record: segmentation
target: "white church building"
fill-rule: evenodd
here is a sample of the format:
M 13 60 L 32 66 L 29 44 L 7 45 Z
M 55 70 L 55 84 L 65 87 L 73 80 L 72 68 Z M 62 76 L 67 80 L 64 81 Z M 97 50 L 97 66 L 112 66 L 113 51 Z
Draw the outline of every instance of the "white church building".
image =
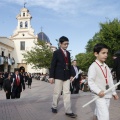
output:
M 31 48 L 35 46 L 34 42 L 36 42 L 38 40 L 42 40 L 46 42 L 51 48 L 53 51 L 56 50 L 56 47 L 52 46 L 49 39 L 45 33 L 41 31 L 40 33 L 36 35 L 34 34 L 34 30 L 31 25 L 31 21 L 32 17 L 28 9 L 24 7 L 25 8 L 22 8 L 20 12 L 17 16 L 16 18 L 18 23 L 17 26 L 17 27 L 13 33 L 13 35 L 8 38 L 4 37 L 0 37 L 0 53 L 1 51 L 0 60 L 0 72 L 13 72 L 17 69 L 22 69 L 26 72 L 35 73 L 43 73 L 43 74 L 47 73 L 47 69 L 43 68 L 38 70 L 34 69 L 31 65 L 26 63 L 24 59 L 22 54 L 29 50 L 31 50 Z

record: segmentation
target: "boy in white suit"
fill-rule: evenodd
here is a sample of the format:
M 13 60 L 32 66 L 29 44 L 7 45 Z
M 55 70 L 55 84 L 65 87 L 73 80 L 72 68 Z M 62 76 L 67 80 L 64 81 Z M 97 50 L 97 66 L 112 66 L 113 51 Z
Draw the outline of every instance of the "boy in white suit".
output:
M 88 84 L 93 94 L 93 97 L 96 97 L 97 94 L 100 98 L 98 98 L 95 102 L 96 105 L 95 109 L 95 113 L 94 113 L 98 120 L 109 120 L 109 112 L 110 98 L 112 98 L 112 95 L 116 101 L 118 98 L 118 96 L 114 88 L 111 92 L 110 92 L 106 94 L 104 94 L 104 91 L 110 87 L 113 86 L 113 81 L 110 69 L 109 68 L 104 62 L 106 61 L 108 54 L 108 47 L 104 44 L 99 43 L 94 46 L 94 54 L 96 58 L 95 62 L 93 62 L 89 68 L 88 73 Z

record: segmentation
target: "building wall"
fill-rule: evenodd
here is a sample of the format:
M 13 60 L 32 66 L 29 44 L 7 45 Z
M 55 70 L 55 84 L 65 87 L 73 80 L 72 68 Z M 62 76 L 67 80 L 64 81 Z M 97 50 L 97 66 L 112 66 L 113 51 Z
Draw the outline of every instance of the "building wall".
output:
M 48 70 L 44 68 L 43 69 L 35 70 L 32 65 L 30 65 L 25 62 L 22 54 L 27 50 L 29 51 L 30 50 L 35 46 L 34 42 L 36 42 L 38 37 L 38 36 L 34 34 L 34 30 L 31 25 L 31 21 L 32 17 L 30 14 L 28 9 L 26 8 L 22 8 L 19 14 L 16 16 L 17 20 L 17 26 L 13 33 L 13 35 L 8 39 L 5 38 L 5 40 L 0 40 L 0 43 L 3 45 L 0 45 L 0 51 L 4 50 L 5 52 L 5 56 L 8 56 L 9 52 L 11 54 L 11 58 L 12 56 L 15 60 L 15 64 L 11 66 L 11 70 L 12 72 L 17 68 L 24 67 L 26 72 L 35 73 L 44 73 L 42 74 L 48 73 Z M 23 41 L 25 42 L 25 50 L 20 50 L 20 42 Z M 26 28 L 25 24 L 26 20 L 28 25 Z M 7 69 L 7 65 L 5 65 L 5 72 Z M 52 45 L 50 43 L 46 43 L 50 46 Z M 21 24 L 22 22 L 23 26 L 21 28 Z M 53 49 L 54 52 L 54 48 L 50 48 Z
M 2 51 L 4 51 L 4 56 L 7 57 L 8 57 L 9 53 L 10 54 L 10 58 L 13 58 L 11 57 L 15 58 L 13 56 L 14 46 L 14 42 L 5 37 L 0 37 L 0 56 L 2 56 Z M 8 70 L 8 63 L 5 63 L 3 64 L 4 68 L 4 72 L 7 72 Z M 14 65 L 11 65 L 11 70 L 9 71 L 13 72 L 14 70 Z
M 13 40 L 14 42 L 14 52 L 13 53 L 16 60 L 15 68 L 18 68 L 18 63 L 21 63 L 22 66 L 22 63 L 26 63 L 24 61 L 23 55 L 22 54 L 26 52 L 26 50 L 30 50 L 33 46 L 34 48 L 34 43 L 35 39 L 25 39 L 17 40 L 19 39 L 15 40 L 17 39 Z M 23 41 L 25 42 L 25 50 L 21 50 L 20 49 L 20 42 Z M 25 70 L 26 72 L 30 72 L 33 71 L 30 66 L 31 65 L 26 64 L 26 66 L 27 66 Z

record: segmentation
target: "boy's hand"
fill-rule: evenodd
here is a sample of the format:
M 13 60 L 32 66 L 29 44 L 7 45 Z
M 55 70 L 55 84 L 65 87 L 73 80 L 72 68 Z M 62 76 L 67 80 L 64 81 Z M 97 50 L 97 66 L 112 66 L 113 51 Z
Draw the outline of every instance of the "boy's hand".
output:
M 101 91 L 98 95 L 99 97 L 103 97 L 105 95 L 104 92 L 105 91 Z
M 117 95 L 113 95 L 114 99 L 114 100 L 118 100 L 119 98 L 120 97 L 116 94 Z
M 49 78 L 49 81 L 52 85 L 55 81 L 54 80 L 54 78 Z
M 72 75 L 70 78 L 70 82 L 73 82 L 74 81 Z

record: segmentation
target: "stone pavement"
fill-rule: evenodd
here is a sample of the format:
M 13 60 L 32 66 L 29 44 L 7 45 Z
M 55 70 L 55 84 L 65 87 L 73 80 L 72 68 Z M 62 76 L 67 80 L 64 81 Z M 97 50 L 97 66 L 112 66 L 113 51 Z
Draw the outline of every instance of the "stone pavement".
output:
M 55 86 L 48 83 L 42 81 L 38 81 L 33 79 L 32 89 L 30 89 L 26 88 L 26 90 L 22 92 L 22 94 L 20 99 L 10 100 L 6 100 L 5 97 L 5 93 L 2 91 L 0 91 L 0 120 L 72 120 L 75 118 L 70 118 L 66 116 L 65 116 L 63 104 L 62 96 L 61 96 L 58 108 L 58 112 L 57 114 L 53 114 L 51 111 L 52 95 L 53 89 L 54 87 Z M 93 120 L 94 103 L 93 103 L 85 108 L 83 110 L 82 106 L 90 100 L 91 100 L 91 97 L 89 92 L 80 92 L 80 94 L 71 96 L 72 103 L 72 107 L 73 111 L 79 116 L 74 120 Z M 110 111 L 110 120 L 120 120 L 120 100 L 116 101 L 115 102 L 112 98 L 111 102 Z M 118 90 L 118 92 L 120 98 L 120 93 Z

